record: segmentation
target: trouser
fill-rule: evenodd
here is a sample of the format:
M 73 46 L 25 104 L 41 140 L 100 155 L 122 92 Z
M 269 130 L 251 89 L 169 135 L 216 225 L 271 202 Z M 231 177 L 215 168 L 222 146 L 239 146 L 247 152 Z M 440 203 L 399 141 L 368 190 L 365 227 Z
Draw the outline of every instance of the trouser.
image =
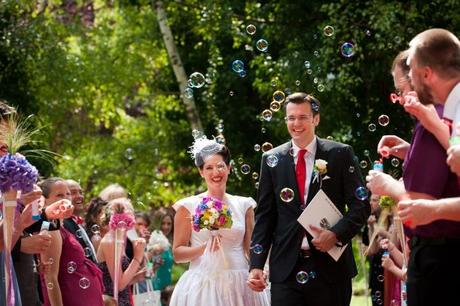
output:
M 351 300 L 352 288 L 351 279 L 337 282 L 331 282 L 323 277 L 315 271 L 313 259 L 300 253 L 296 266 L 286 281 L 279 283 L 271 282 L 271 306 L 349 306 Z
M 408 268 L 407 293 L 407 301 L 409 306 L 431 306 L 435 305 L 450 306 L 456 306 L 460 304 L 458 296 L 458 278 L 460 274 L 460 263 L 458 260 L 460 252 L 460 239 L 430 239 L 415 237 L 410 240 L 411 251 Z

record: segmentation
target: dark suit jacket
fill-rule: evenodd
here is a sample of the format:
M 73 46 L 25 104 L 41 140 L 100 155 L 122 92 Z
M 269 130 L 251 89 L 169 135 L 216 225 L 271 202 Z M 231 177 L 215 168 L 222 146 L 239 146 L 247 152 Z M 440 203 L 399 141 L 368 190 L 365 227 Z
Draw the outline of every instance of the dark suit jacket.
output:
M 78 235 L 76 234 L 78 230 L 84 231 L 84 229 L 80 229 L 79 225 L 71 218 L 67 218 L 69 219 L 64 219 L 64 225 L 67 230 L 73 234 L 80 244 L 85 251 L 85 248 L 89 248 L 90 252 L 90 256 L 88 258 L 92 261 L 97 264 L 96 254 L 93 253 L 90 245 L 91 241 L 84 239 L 82 235 Z
M 290 141 L 263 154 L 257 200 L 258 205 L 255 214 L 255 226 L 252 238 L 252 246 L 259 244 L 264 248 L 262 254 L 250 253 L 250 269 L 256 268 L 263 269 L 268 253 L 271 247 L 269 264 L 270 270 L 270 281 L 275 282 L 284 282 L 293 270 L 298 259 L 301 243 L 305 230 L 297 221 L 302 211 L 300 207 L 299 196 L 296 179 L 294 157 L 288 152 L 292 146 Z M 336 234 L 339 241 L 344 244 L 349 243 L 365 223 L 370 213 L 370 206 L 368 201 L 360 201 L 355 196 L 355 189 L 360 186 L 365 186 L 356 160 L 352 148 L 347 145 L 323 139 L 317 138 L 317 148 L 315 160 L 320 159 L 327 161 L 327 175 L 331 178 L 322 181 L 322 189 L 344 216 L 339 222 L 330 229 Z M 357 274 L 356 266 L 350 244 L 337 262 L 328 254 L 317 251 L 310 242 L 312 237 L 307 235 L 313 253 L 311 257 L 315 266 L 315 272 L 332 282 L 349 279 Z M 295 197 L 291 202 L 285 203 L 280 197 L 280 191 L 287 187 L 294 191 Z M 307 202 L 308 204 L 319 190 L 319 180 L 310 183 Z M 274 167 L 269 167 L 266 162 L 267 157 L 274 154 L 278 157 L 278 164 Z M 354 172 L 349 172 L 350 166 L 354 166 Z

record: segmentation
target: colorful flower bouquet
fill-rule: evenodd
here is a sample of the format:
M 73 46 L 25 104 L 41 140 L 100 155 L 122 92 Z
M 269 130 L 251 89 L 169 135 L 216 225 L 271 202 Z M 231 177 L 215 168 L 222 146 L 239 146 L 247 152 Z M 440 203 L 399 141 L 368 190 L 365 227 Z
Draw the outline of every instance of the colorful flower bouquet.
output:
M 231 210 L 229 209 L 228 205 L 224 204 L 221 200 L 215 199 L 211 197 L 204 197 L 201 202 L 196 208 L 195 213 L 193 217 L 193 229 L 198 232 L 203 229 L 211 230 L 218 230 L 222 228 L 231 228 L 233 222 Z

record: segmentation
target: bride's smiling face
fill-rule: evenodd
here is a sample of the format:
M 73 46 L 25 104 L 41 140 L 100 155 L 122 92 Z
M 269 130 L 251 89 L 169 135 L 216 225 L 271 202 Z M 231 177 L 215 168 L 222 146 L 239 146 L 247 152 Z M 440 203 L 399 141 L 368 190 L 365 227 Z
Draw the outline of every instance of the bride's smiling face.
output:
M 200 175 L 204 178 L 208 188 L 214 188 L 221 187 L 225 188 L 229 173 L 230 173 L 230 166 L 225 164 L 223 157 L 219 154 L 215 154 L 207 158 L 202 168 L 199 169 Z

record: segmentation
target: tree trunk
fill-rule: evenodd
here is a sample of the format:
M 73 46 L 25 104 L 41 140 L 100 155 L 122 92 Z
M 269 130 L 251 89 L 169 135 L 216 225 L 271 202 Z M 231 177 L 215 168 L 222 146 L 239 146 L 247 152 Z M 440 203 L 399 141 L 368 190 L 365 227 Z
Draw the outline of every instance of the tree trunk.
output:
M 187 98 L 184 94 L 185 90 L 188 86 L 188 77 L 183 66 L 180 56 L 175 44 L 171 30 L 167 22 L 167 17 L 163 7 L 162 1 L 156 1 L 155 6 L 157 14 L 157 18 L 165 45 L 173 68 L 174 73 L 179 84 L 182 99 L 184 103 L 188 120 L 192 128 L 202 132 L 203 130 L 198 111 L 195 104 L 194 98 Z

